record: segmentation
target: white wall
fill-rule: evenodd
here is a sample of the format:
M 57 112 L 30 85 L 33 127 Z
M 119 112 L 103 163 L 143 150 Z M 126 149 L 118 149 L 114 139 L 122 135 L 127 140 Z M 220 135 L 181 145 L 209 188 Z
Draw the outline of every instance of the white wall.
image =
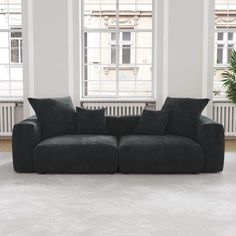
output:
M 161 56 L 158 56 L 159 60 L 158 68 L 160 68 L 157 85 L 157 91 L 159 91 L 159 95 L 157 94 L 158 107 L 160 107 L 167 96 L 180 97 L 191 97 L 198 98 L 207 97 L 212 99 L 213 73 L 213 64 L 214 10 L 214 0 L 205 1 L 207 0 L 162 0 L 159 4 L 159 11 L 162 10 L 161 26 L 159 26 L 161 34 L 157 38 L 161 43 L 157 46 L 163 48 Z M 211 101 L 206 112 L 211 117 L 212 109 L 212 103 Z
M 156 8 L 157 50 L 156 70 L 158 79 L 156 84 L 158 109 L 160 107 L 167 96 L 192 97 L 207 97 L 212 98 L 213 70 L 213 47 L 214 13 L 214 0 L 158 0 Z M 79 0 L 23 0 L 23 32 L 25 40 L 24 49 L 24 90 L 25 101 L 28 96 L 44 97 L 63 96 L 68 94 L 72 95 L 75 102 L 79 104 L 79 79 L 80 75 L 79 68 L 80 63 L 78 54 L 80 38 L 79 31 Z M 24 113 L 27 117 L 30 111 L 28 106 L 25 102 Z M 211 115 L 211 107 L 209 105 L 208 114 Z

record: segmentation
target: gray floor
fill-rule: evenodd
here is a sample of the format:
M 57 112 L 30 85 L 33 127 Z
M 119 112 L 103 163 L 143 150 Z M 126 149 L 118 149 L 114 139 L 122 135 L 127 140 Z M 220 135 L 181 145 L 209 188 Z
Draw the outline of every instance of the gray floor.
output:
M 124 175 L 120 174 L 110 175 L 53 175 L 21 174 L 13 173 L 11 153 L 0 153 L 0 235 L 6 236 L 10 235 L 15 236 L 61 235 L 98 236 L 122 236 L 150 236 L 163 236 L 167 235 L 174 236 L 189 236 L 194 235 L 199 236 L 236 235 L 236 153 L 228 152 L 226 156 L 225 170 L 221 174 L 175 175 Z

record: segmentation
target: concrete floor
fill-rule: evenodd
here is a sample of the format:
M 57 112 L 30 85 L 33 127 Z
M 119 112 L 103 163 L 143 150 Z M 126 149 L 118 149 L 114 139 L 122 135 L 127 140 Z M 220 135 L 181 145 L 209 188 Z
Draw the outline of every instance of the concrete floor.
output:
M 227 141 L 227 151 L 225 161 L 225 168 L 222 173 L 214 174 L 182 175 L 124 175 L 120 174 L 110 175 L 54 175 L 18 174 L 13 171 L 12 166 L 11 153 L 7 152 L 0 153 L 0 235 L 7 236 L 55 235 L 98 236 L 157 236 L 193 236 L 236 236 L 236 141 Z

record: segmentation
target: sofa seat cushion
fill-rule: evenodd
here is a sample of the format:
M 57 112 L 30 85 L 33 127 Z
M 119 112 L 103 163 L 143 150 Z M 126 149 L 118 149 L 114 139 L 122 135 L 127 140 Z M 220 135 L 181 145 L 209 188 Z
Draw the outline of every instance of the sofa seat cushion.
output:
M 169 135 L 160 136 L 156 135 L 130 135 L 121 137 L 119 144 L 119 170 L 124 173 L 197 173 L 201 171 L 203 167 L 203 160 L 204 156 L 203 151 L 199 144 L 191 139 L 185 137 Z
M 65 135 L 63 136 L 59 136 L 47 139 L 38 144 L 35 148 L 34 153 L 34 168 L 36 172 L 41 173 L 113 173 L 117 171 L 118 164 L 117 147 L 117 141 L 116 137 L 112 136 L 98 135 Z

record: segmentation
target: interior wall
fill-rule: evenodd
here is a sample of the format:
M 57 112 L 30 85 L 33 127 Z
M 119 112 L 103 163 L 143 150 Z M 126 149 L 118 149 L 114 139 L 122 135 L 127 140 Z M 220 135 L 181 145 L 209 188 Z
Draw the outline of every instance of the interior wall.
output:
M 168 95 L 176 97 L 182 96 L 191 97 L 202 97 L 202 75 L 203 43 L 203 4 L 203 0 L 177 0 L 170 0 L 169 9 L 169 38 L 168 65 L 169 69 L 168 86 Z M 186 10 L 191 9 L 193 10 Z
M 156 26 L 157 35 L 155 43 L 157 47 L 156 54 L 156 61 L 157 81 L 156 85 L 158 109 L 160 108 L 167 96 L 190 97 L 197 97 L 195 98 L 207 97 L 212 98 L 213 71 L 213 49 L 214 19 L 214 0 L 204 1 L 206 0 L 158 0 L 156 3 Z M 26 99 L 28 96 L 45 97 L 64 96 L 70 94 L 73 98 L 77 105 L 80 100 L 79 90 L 80 84 L 80 72 L 79 45 L 80 41 L 79 28 L 79 0 L 23 0 L 23 32 L 25 40 L 24 55 L 24 102 L 25 100 L 24 116 L 26 117 L 31 113 Z M 209 106 L 208 111 L 209 116 L 213 107 Z
M 69 94 L 68 87 L 68 36 L 67 31 L 68 29 L 67 0 L 38 0 L 33 2 L 34 32 L 34 64 L 35 86 L 35 97 L 62 96 Z

